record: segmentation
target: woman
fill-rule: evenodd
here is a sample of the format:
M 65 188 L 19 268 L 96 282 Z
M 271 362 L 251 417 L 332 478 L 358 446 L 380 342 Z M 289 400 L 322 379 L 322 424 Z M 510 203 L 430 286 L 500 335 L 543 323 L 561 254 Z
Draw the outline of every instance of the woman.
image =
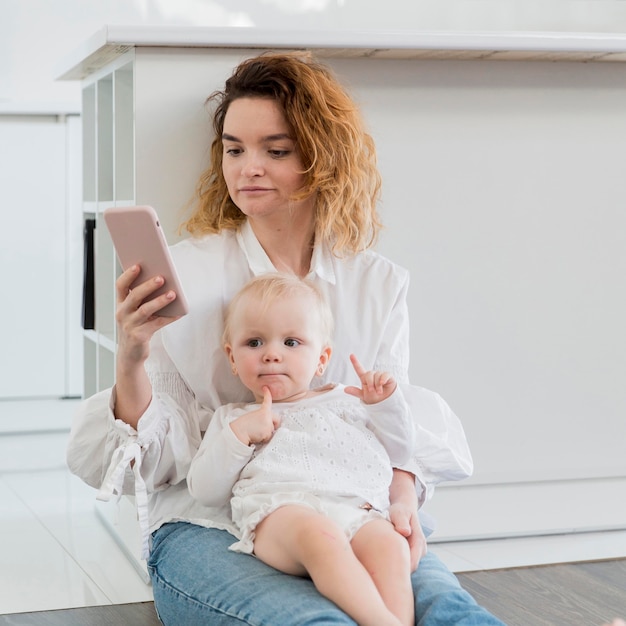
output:
M 376 211 L 380 185 L 372 139 L 366 132 L 355 104 L 327 68 L 300 54 L 268 54 L 242 62 L 217 95 L 210 166 L 199 182 L 197 207 L 185 226 L 192 236 L 172 249 L 191 312 L 181 319 L 158 317 L 158 310 L 177 296 L 170 292 L 144 304 L 140 303 L 163 282 L 158 276 L 129 291 L 139 268 L 129 268 L 117 281 L 118 344 L 115 388 L 88 399 L 75 419 L 68 451 L 69 468 L 99 490 L 101 499 L 120 493 L 135 493 L 157 611 L 164 624 L 257 624 L 354 623 L 316 591 L 310 581 L 278 573 L 252 557 L 227 551 L 235 532 L 228 509 L 207 508 L 193 501 L 184 479 L 214 410 L 223 403 L 252 401 L 251 393 L 233 376 L 221 347 L 224 309 L 234 294 L 253 276 L 275 270 L 310 277 L 326 295 L 335 314 L 335 358 L 318 382 L 358 383 L 347 356 L 356 351 L 366 368 L 389 371 L 401 385 L 416 424 L 418 455 L 395 471 L 390 493 L 392 524 L 409 542 L 414 572 L 412 579 L 418 623 L 500 624 L 462 590 L 453 575 L 427 549 L 416 511 L 436 482 L 464 478 L 471 472 L 471 459 L 460 423 L 437 394 L 408 385 L 408 273 L 371 250 L 380 226 Z M 436 435 L 420 426 L 421 422 L 438 424 Z

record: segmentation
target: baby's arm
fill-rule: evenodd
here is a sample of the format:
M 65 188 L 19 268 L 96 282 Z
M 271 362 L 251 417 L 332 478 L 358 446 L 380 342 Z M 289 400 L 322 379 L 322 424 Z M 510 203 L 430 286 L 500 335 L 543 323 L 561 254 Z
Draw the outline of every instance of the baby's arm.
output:
M 272 399 L 269 389 L 265 388 L 263 401 L 259 409 L 244 412 L 233 420 L 227 407 L 221 407 L 214 415 L 205 434 L 197 454 L 193 459 L 187 478 L 189 490 L 193 497 L 206 506 L 220 506 L 228 502 L 232 494 L 232 490 L 243 468 L 250 459 L 254 451 L 254 445 L 270 441 L 274 431 L 279 425 L 280 419 L 272 410 Z
M 198 451 L 192 461 L 187 477 L 188 488 L 192 496 L 202 504 L 206 506 L 222 506 L 229 502 L 232 495 L 232 489 L 238 478 L 243 468 L 251 458 L 254 448 L 243 443 L 236 437 L 229 424 L 232 418 L 228 406 L 218 408 L 214 415 L 203 438 Z
M 362 383 L 362 388 L 347 386 L 344 391 L 349 394 L 355 396 L 361 400 L 367 407 L 370 420 L 368 426 L 374 432 L 385 448 L 393 465 L 398 466 L 408 461 L 414 453 L 415 431 L 414 423 L 407 404 L 394 378 L 386 372 L 366 371 L 355 356 L 351 354 L 350 358 L 354 368 Z

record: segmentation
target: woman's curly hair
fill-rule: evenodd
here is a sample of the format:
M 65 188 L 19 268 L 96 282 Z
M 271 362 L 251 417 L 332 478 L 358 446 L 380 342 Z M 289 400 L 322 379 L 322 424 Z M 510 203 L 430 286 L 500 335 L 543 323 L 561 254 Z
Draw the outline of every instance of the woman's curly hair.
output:
M 236 99 L 246 97 L 272 98 L 281 107 L 304 166 L 305 184 L 292 200 L 300 200 L 316 194 L 316 240 L 326 242 L 337 256 L 351 255 L 371 247 L 375 242 L 381 226 L 377 211 L 381 185 L 381 178 L 377 167 L 374 141 L 366 131 L 359 109 L 329 68 L 315 61 L 309 52 L 267 53 L 243 61 L 226 82 L 224 90 L 215 92 L 207 98 L 207 103 L 217 103 L 213 119 L 214 138 L 211 147 L 211 162 L 197 184 L 195 209 L 183 227 L 193 235 L 218 233 L 224 229 L 236 229 L 247 219 L 230 198 L 222 172 L 223 149 L 222 136 L 225 117 L 231 103 Z

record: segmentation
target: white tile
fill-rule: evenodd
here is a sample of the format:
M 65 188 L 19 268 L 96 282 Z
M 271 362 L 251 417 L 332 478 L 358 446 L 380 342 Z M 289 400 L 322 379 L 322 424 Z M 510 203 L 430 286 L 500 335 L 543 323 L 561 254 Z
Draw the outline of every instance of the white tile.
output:
M 73 528 L 70 536 L 64 536 L 65 529 L 56 527 L 53 521 L 46 522 L 47 529 L 58 538 L 64 548 L 75 560 L 89 578 L 94 581 L 107 596 L 113 604 L 150 601 L 153 599 L 152 588 L 142 578 L 120 549 L 108 532 L 93 513 L 89 516 L 85 515 L 83 520 Z
M 0 538 L 15 532 L 28 532 L 32 529 L 36 530 L 40 530 L 40 524 L 26 505 L 14 492 L 6 482 L 6 480 L 0 474 Z
M 429 546 L 428 550 L 440 558 L 443 563 L 453 572 L 455 573 L 467 571 L 474 571 L 482 568 L 478 564 L 468 560 L 459 554 L 455 553 L 453 549 L 448 548 L 448 544 L 434 544 Z
M 70 557 L 81 567 L 85 575 L 99 587 L 112 603 L 121 603 L 147 601 L 152 599 L 152 589 L 142 579 L 95 514 L 96 491 L 86 485 L 66 470 L 58 470 L 41 474 L 33 473 L 7 476 L 5 480 Z
M 0 568 L 0 613 L 11 613 L 110 604 L 110 600 L 85 574 L 72 558 L 49 533 L 45 528 L 28 523 L 23 530 L 16 529 L 2 534 L 2 564 Z

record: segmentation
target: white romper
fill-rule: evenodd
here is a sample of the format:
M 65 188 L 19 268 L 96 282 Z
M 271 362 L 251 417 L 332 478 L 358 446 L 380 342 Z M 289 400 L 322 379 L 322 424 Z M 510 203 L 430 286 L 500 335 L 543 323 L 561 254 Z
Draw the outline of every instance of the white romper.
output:
M 277 508 L 286 504 L 297 504 L 310 507 L 329 516 L 342 527 L 349 539 L 365 523 L 375 517 L 388 517 L 389 489 L 392 477 L 392 462 L 398 464 L 409 458 L 413 451 L 414 434 L 409 410 L 399 390 L 383 402 L 367 406 L 353 396 L 345 393 L 343 384 L 295 403 L 274 403 L 272 409 L 281 417 L 281 422 L 269 443 L 248 447 L 237 439 L 228 424 L 244 413 L 258 409 L 258 404 L 231 404 L 221 407 L 214 415 L 189 475 L 190 490 L 225 494 L 230 483 L 232 517 L 242 537 L 231 549 L 251 553 L 253 549 L 254 531 L 259 522 Z M 223 463 L 221 472 L 212 466 L 217 447 L 223 449 L 224 445 L 233 447 L 233 458 L 240 454 L 241 464 L 239 473 L 235 464 Z M 224 465 L 231 468 L 224 472 Z

